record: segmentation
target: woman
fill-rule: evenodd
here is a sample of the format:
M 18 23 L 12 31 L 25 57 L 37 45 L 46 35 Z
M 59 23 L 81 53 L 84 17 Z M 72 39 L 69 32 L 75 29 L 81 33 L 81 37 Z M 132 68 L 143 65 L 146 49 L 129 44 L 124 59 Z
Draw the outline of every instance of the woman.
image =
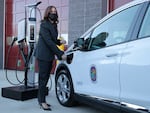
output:
M 55 57 L 55 55 L 56 55 L 58 59 L 62 60 L 66 60 L 66 55 L 64 55 L 64 52 L 58 49 L 57 45 L 65 44 L 67 42 L 63 40 L 59 40 L 57 39 L 58 33 L 57 28 L 58 20 L 58 16 L 57 12 L 56 7 L 52 6 L 48 6 L 46 10 L 45 11 L 44 18 L 41 22 L 39 34 L 39 38 L 36 50 L 35 55 L 38 61 L 39 73 L 39 82 L 38 99 L 39 105 L 45 110 L 51 110 L 50 106 L 46 101 L 46 86 L 48 82 L 51 69 L 52 69 L 52 64 Z

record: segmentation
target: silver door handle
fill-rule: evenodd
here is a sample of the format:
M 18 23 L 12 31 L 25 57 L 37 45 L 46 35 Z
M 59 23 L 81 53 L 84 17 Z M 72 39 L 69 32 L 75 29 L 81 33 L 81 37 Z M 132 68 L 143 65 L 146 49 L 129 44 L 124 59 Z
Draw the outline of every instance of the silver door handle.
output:
M 118 56 L 118 53 L 114 53 L 106 55 L 106 57 L 113 57 Z

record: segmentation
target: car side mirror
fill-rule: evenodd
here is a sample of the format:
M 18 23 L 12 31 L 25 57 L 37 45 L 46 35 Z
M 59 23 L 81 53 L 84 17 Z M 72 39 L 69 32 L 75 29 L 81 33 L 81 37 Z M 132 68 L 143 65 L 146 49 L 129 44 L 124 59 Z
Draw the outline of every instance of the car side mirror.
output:
M 84 38 L 78 38 L 78 39 L 74 41 L 74 48 L 82 48 L 84 44 Z

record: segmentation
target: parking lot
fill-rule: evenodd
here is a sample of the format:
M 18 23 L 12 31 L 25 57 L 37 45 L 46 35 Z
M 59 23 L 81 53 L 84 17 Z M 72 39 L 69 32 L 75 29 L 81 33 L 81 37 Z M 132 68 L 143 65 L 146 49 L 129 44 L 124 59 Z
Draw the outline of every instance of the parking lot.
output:
M 37 102 L 37 99 L 32 99 L 24 101 L 19 101 L 2 97 L 1 95 L 0 98 L 0 106 L 1 112 L 6 113 L 36 113 L 40 113 L 44 112 L 39 106 Z M 103 113 L 99 111 L 101 110 L 96 109 L 92 107 L 90 107 L 86 105 L 81 104 L 77 106 L 68 108 L 66 107 L 61 106 L 58 102 L 55 95 L 54 84 L 54 75 L 52 75 L 52 87 L 50 91 L 49 90 L 49 95 L 47 96 L 47 100 L 52 106 L 52 111 L 47 111 L 45 112 L 59 113 Z M 9 84 L 5 77 L 5 72 L 4 70 L 0 70 L 0 88 L 12 86 L 12 85 Z M 10 79 L 11 80 L 15 82 L 15 72 L 13 71 L 8 71 L 8 76 Z M 18 72 L 19 79 L 23 79 L 22 78 L 24 74 L 23 72 Z M 50 85 L 50 82 L 47 84 Z M 0 91 L 1 93 L 1 89 Z

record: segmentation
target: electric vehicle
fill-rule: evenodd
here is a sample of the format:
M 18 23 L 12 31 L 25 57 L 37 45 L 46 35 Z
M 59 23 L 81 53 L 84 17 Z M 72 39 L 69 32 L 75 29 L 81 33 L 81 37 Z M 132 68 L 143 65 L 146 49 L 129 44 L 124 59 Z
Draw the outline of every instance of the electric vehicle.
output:
M 135 0 L 117 9 L 99 21 L 86 32 L 72 44 L 66 52 L 67 57 L 67 61 L 60 61 L 55 71 L 55 83 L 56 95 L 58 100 L 61 105 L 66 106 L 72 106 L 79 102 L 84 102 L 90 104 L 103 110 L 112 113 L 149 113 L 150 111 L 150 46 L 150 0 Z

